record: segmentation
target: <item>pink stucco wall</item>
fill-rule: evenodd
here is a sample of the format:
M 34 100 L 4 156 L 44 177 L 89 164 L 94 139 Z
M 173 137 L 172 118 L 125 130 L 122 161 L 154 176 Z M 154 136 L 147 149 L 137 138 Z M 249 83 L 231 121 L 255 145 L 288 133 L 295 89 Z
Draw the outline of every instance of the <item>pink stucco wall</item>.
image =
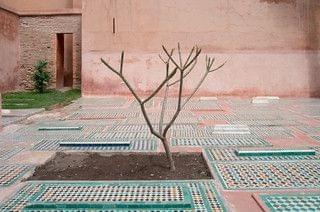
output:
M 202 87 L 200 93 L 204 94 L 225 95 L 262 95 L 303 96 L 318 95 L 320 90 L 320 82 L 318 56 L 319 42 L 318 38 L 319 30 L 319 3 L 315 0 L 307 0 L 303 1 L 287 0 L 273 2 L 268 0 L 201 0 L 197 1 L 189 0 L 176 0 L 172 1 L 164 0 L 84 0 L 82 4 L 83 8 L 82 31 L 83 45 L 82 88 L 84 95 L 102 95 L 114 93 L 128 94 L 127 90 L 114 75 L 101 65 L 99 57 L 104 57 L 116 66 L 119 60 L 121 49 L 127 53 L 125 64 L 125 73 L 136 89 L 143 93 L 150 91 L 164 74 L 164 67 L 157 55 L 161 50 L 161 45 L 164 44 L 169 47 L 174 47 L 179 41 L 183 46 L 183 53 L 194 44 L 199 45 L 205 54 L 216 55 L 217 63 L 230 59 L 223 70 L 210 76 Z M 192 78 L 185 86 L 185 93 L 192 89 L 204 66 L 202 57 Z M 115 33 L 112 32 L 112 21 L 115 17 Z
M 0 92 L 0 132 L 1 132 L 3 127 L 2 118 L 2 97 Z
M 31 11 L 38 10 L 53 10 L 71 8 L 80 8 L 81 6 L 81 0 L 0 0 L 0 4 L 2 4 L 19 11 L 24 11 L 33 10 Z
M 18 32 L 19 20 L 18 16 L 14 14 L 4 10 L 0 8 L 0 75 L 0 92 L 2 92 L 15 89 L 17 84 L 17 78 L 19 54 L 19 41 Z

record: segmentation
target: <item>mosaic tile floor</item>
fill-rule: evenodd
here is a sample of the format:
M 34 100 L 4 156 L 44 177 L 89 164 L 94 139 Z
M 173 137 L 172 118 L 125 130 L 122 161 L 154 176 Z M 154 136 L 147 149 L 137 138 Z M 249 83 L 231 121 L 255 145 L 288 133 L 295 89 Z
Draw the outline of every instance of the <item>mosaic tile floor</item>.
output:
M 3 160 L 7 160 L 9 159 L 23 150 L 25 148 L 19 147 L 9 147 L 11 148 L 5 147 L 1 147 L 0 145 L 0 161 Z
M 259 195 L 267 209 L 273 212 L 280 211 L 282 212 L 297 211 L 309 212 L 314 211 L 312 212 L 320 211 L 320 193 L 317 193 L 313 194 L 285 194 L 287 195 L 282 194 L 264 195 Z
M 31 170 L 32 167 L 27 165 L 14 164 L 14 165 L 5 164 L 1 164 L 0 167 L 0 188 L 3 187 L 8 186 L 12 184 L 21 178 L 26 172 Z
M 131 211 L 225 211 L 227 207 L 232 211 L 260 211 L 259 205 L 252 199 L 252 194 L 256 194 L 269 211 L 318 211 L 320 184 L 320 99 L 282 99 L 265 104 L 252 104 L 250 99 L 234 99 L 202 100 L 195 98 L 184 109 L 169 132 L 170 144 L 174 151 L 203 151 L 215 178 L 209 181 L 166 181 L 130 182 L 29 182 L 6 202 L 2 202 L 0 194 L 0 211 Z M 58 151 L 129 152 L 155 152 L 162 151 L 162 147 L 150 132 L 140 111 L 139 106 L 133 99 L 122 97 L 111 97 L 107 98 L 83 98 L 64 108 L 59 117 L 35 119 L 29 125 L 20 123 L 17 127 L 0 133 L 0 191 L 19 185 L 23 175 L 32 169 L 34 165 L 20 163 L 21 158 L 28 157 L 28 161 L 37 161 L 38 157 Z M 316 150 L 316 155 L 306 155 L 240 156 L 235 154 L 235 150 L 247 149 L 252 150 L 265 150 L 278 148 L 287 150 L 298 148 Z M 157 130 L 161 105 L 161 98 L 156 98 L 145 105 L 152 123 Z M 130 146 L 60 146 L 61 142 L 121 142 L 130 143 Z M 168 113 L 164 120 L 166 124 L 174 112 L 177 102 L 169 98 Z M 5 124 L 9 125 L 24 118 L 23 116 L 4 117 Z M 39 130 L 39 128 L 62 128 L 59 130 Z M 29 111 L 20 111 L 15 115 L 24 115 Z M 78 128 L 74 130 L 62 129 L 69 127 Z M 108 204 L 100 200 L 109 199 Z M 21 153 L 24 157 L 15 157 Z
M 266 141 L 261 138 L 251 137 L 246 137 L 244 138 L 175 138 L 171 139 L 171 142 L 172 146 L 210 146 L 221 147 L 244 146 L 242 147 L 249 146 L 269 146 L 270 144 Z
M 301 155 L 287 156 L 256 156 L 252 157 L 244 156 L 238 156 L 234 153 L 236 149 L 227 149 L 209 148 L 205 148 L 205 152 L 207 155 L 209 160 L 214 162 L 225 161 L 225 162 L 232 161 L 276 161 L 297 160 L 320 160 L 320 154 L 317 149 L 316 151 L 316 155 L 305 155 L 299 156 Z
M 290 161 L 284 162 L 280 161 L 274 162 L 257 162 L 253 161 L 251 162 L 220 162 L 212 163 L 212 166 L 216 171 L 220 181 L 224 188 L 229 190 L 256 189 L 288 189 L 293 188 L 308 189 L 320 189 L 320 180 L 319 176 L 320 170 L 320 161 Z
M 111 182 L 54 182 L 30 182 L 25 186 L 12 198 L 0 205 L 0 211 L 53 211 L 86 211 L 90 210 L 99 211 L 142 211 L 227 211 L 224 204 L 216 190 L 212 181 L 199 181 L 195 182 L 173 181 L 161 181 L 163 182 L 143 181 Z

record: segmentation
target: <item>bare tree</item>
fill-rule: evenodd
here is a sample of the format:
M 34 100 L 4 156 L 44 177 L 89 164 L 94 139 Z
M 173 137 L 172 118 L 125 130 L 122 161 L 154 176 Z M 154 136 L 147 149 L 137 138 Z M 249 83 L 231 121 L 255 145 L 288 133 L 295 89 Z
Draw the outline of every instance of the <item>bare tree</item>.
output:
M 205 71 L 197 85 L 191 93 L 183 100 L 182 95 L 184 79 L 191 73 L 197 63 L 198 58 L 202 50 L 196 46 L 193 47 L 189 53 L 187 58 L 183 62 L 180 46 L 178 43 L 178 62 L 173 57 L 174 49 L 168 51 L 163 45 L 162 47 L 165 54 L 167 58 L 166 60 L 159 55 L 160 58 L 164 63 L 166 67 L 166 74 L 165 78 L 151 94 L 145 99 L 141 99 L 123 74 L 124 52 L 121 53 L 120 66 L 118 70 L 101 58 L 102 63 L 106 66 L 122 80 L 130 91 L 136 100 L 139 104 L 144 118 L 149 128 L 151 133 L 159 139 L 160 139 L 165 149 L 166 154 L 169 161 L 171 170 L 175 171 L 175 166 L 169 144 L 167 135 L 169 130 L 174 123 L 178 116 L 181 111 L 188 102 L 194 95 L 198 90 L 208 75 L 208 74 L 213 72 L 223 67 L 226 62 L 215 68 L 213 68 L 214 58 L 206 57 L 206 66 Z M 165 85 L 165 91 L 162 103 L 159 123 L 159 127 L 158 132 L 152 124 L 148 115 L 145 108 L 146 103 L 156 96 L 159 92 Z M 173 115 L 167 124 L 164 124 L 164 118 L 165 116 L 169 90 L 171 86 L 176 85 L 177 83 L 179 88 L 178 90 L 177 107 Z M 178 80 L 171 81 L 178 72 Z M 172 64 L 174 68 L 170 71 L 170 64 Z

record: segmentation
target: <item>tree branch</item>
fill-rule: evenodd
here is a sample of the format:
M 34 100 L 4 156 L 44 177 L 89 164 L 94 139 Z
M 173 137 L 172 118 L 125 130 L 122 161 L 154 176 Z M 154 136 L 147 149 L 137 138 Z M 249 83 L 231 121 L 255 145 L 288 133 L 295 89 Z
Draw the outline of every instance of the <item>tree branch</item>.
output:
M 210 73 L 215 71 L 223 67 L 227 62 L 227 59 L 225 62 L 216 68 L 209 71 Z
M 166 126 L 163 133 L 163 135 L 165 138 L 168 131 L 178 116 L 181 110 L 181 102 L 183 86 L 183 70 L 180 70 L 180 79 L 179 88 L 178 101 L 178 105 L 175 113 L 173 117 L 170 121 Z
M 147 102 L 158 93 L 161 89 L 166 83 L 167 82 L 174 76 L 177 71 L 177 68 L 176 68 L 168 75 L 169 76 L 165 78 L 167 79 L 163 80 L 163 81 L 157 88 L 149 97 L 142 101 L 142 103 L 146 103 Z
M 147 123 L 147 127 L 148 126 L 151 133 L 152 134 L 159 138 L 160 140 L 163 139 L 163 136 L 159 134 L 159 133 L 155 131 L 152 125 L 152 123 L 151 123 L 145 108 L 145 103 L 141 103 L 140 105 L 142 113 L 144 118 Z
M 141 105 L 142 100 L 141 102 L 141 100 L 134 90 L 133 89 L 129 82 L 125 79 L 122 73 L 121 74 L 108 64 L 105 60 L 101 58 L 102 63 L 107 66 L 110 70 L 120 77 L 125 84 L 128 88 L 132 94 Z M 123 59 L 122 62 L 123 64 Z
M 182 58 L 180 46 L 180 44 L 178 41 L 178 55 L 179 57 L 180 67 L 182 67 Z
M 186 69 L 197 59 L 201 52 L 201 49 L 196 48 L 196 53 L 194 57 L 192 58 L 190 62 L 186 63 L 183 67 L 185 69 Z
M 170 59 L 178 69 L 181 70 L 182 66 L 181 68 L 172 57 L 173 56 L 169 54 L 167 50 L 163 45 L 162 47 L 163 49 L 167 56 L 168 56 L 170 62 Z
M 182 105 L 182 110 L 184 107 L 193 96 L 198 90 L 203 82 L 206 78 L 209 72 L 207 70 L 204 75 L 202 77 L 193 91 L 189 96 L 184 102 Z
M 211 58 L 206 56 L 206 70 L 204 74 L 193 91 L 184 102 L 181 109 L 185 108 L 184 107 L 194 95 L 198 90 L 208 75 L 208 74 L 213 72 L 221 68 L 225 65 L 227 61 L 226 61 L 222 64 L 216 68 L 215 69 L 211 69 L 212 66 L 214 61 L 214 57 L 212 60 Z
M 162 62 L 166 64 L 169 63 L 170 59 L 169 57 L 166 62 L 162 57 L 161 54 L 158 55 L 159 57 L 162 61 Z M 173 55 L 174 49 L 172 49 L 170 53 L 170 55 Z
M 195 60 L 193 64 L 189 69 L 184 75 L 184 78 L 186 78 L 191 72 L 197 63 L 197 60 Z M 179 79 L 169 84 L 169 88 L 170 87 L 174 85 L 180 81 Z
M 166 86 L 164 97 L 162 102 L 161 109 L 159 124 L 159 133 L 162 134 L 163 125 L 165 112 L 166 110 L 167 101 L 169 88 L 168 83 Z

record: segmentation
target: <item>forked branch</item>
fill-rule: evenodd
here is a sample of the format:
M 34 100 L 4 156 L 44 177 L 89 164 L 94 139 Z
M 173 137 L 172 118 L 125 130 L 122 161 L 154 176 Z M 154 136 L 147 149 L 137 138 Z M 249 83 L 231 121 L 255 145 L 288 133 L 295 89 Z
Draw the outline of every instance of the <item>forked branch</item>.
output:
M 141 100 L 141 99 L 137 94 L 123 74 L 123 73 L 124 53 L 122 50 L 120 64 L 120 69 L 119 71 L 114 68 L 107 62 L 103 59 L 101 58 L 102 63 L 105 65 L 113 72 L 123 81 L 140 105 L 142 113 L 152 134 L 159 138 L 159 139 L 163 139 L 163 136 L 159 133 L 155 131 L 149 118 L 145 108 L 145 103 L 147 102 L 158 93 L 161 89 L 175 74 L 177 70 L 176 68 L 169 74 L 166 75 L 166 77 L 155 90 L 149 97 L 144 100 Z
M 221 68 L 225 65 L 227 61 L 226 61 L 217 67 L 213 69 L 213 64 L 216 59 L 206 56 L 206 64 L 205 71 L 197 85 L 194 89 L 188 96 L 185 101 L 182 102 L 182 95 L 183 90 L 184 80 L 192 71 L 197 63 L 199 56 L 202 50 L 196 46 L 192 48 L 185 60 L 183 60 L 180 44 L 178 42 L 178 61 L 175 60 L 173 56 L 174 50 L 173 48 L 170 52 L 163 46 L 162 47 L 168 59 L 164 59 L 161 55 L 159 55 L 160 59 L 164 62 L 166 67 L 166 71 L 165 78 L 148 97 L 143 100 L 140 98 L 129 82 L 123 74 L 124 57 L 124 53 L 122 50 L 120 61 L 120 66 L 118 70 L 113 67 L 107 62 L 101 58 L 102 63 L 106 66 L 122 80 L 128 88 L 139 104 L 144 118 L 146 122 L 151 133 L 161 140 L 169 160 L 171 169 L 175 171 L 175 166 L 169 146 L 170 146 L 167 139 L 167 134 L 170 128 L 174 123 L 182 110 L 189 100 L 193 97 L 209 74 Z M 148 116 L 145 106 L 147 102 L 157 95 L 165 85 L 165 91 L 164 98 L 162 103 L 161 110 L 159 125 L 159 131 L 155 130 Z M 164 122 L 164 118 L 165 114 L 169 88 L 175 84 L 179 84 L 178 96 L 177 101 L 177 107 L 171 120 L 165 125 Z M 178 71 L 179 73 L 179 78 L 171 83 L 170 80 L 175 76 Z M 170 64 L 173 64 L 174 69 L 170 72 Z M 164 125 L 166 127 L 163 129 Z

